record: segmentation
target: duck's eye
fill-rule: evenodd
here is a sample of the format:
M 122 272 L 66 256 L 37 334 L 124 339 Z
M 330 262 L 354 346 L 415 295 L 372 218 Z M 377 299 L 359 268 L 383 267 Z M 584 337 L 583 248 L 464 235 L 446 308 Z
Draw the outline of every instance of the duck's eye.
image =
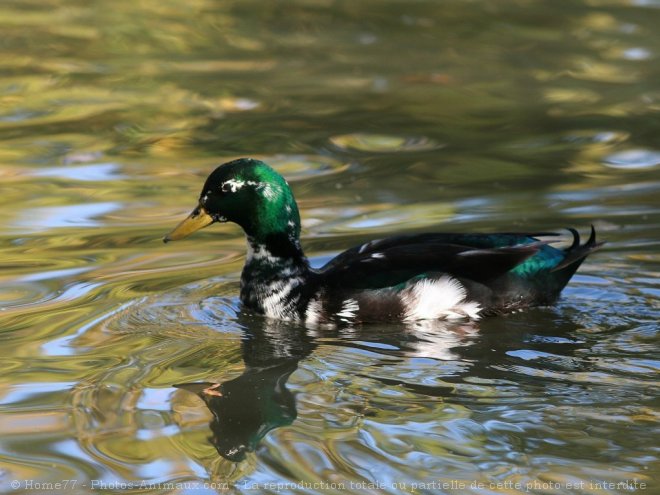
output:
M 226 182 L 221 185 L 221 191 L 224 193 L 232 192 L 233 191 L 230 183 L 228 182 Z

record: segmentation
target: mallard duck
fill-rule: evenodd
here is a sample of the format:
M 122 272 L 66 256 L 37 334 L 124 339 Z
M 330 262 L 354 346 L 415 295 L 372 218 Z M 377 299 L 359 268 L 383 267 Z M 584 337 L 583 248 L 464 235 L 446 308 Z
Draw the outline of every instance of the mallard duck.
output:
M 262 161 L 244 158 L 219 165 L 206 180 L 196 209 L 164 238 L 165 242 L 181 239 L 196 231 L 215 223 L 236 222 L 247 235 L 247 256 L 241 277 L 240 300 L 246 308 L 270 318 L 299 321 L 309 326 L 348 325 L 371 322 L 410 322 L 433 319 L 473 319 L 553 303 L 585 258 L 603 244 L 597 243 L 593 225 L 588 241 L 582 245 L 577 230 L 571 229 L 573 244 L 565 249 L 558 249 L 539 239 L 557 233 L 440 233 L 406 234 L 370 241 L 342 252 L 320 269 L 311 268 L 300 244 L 301 222 L 297 205 L 289 185 L 281 175 Z

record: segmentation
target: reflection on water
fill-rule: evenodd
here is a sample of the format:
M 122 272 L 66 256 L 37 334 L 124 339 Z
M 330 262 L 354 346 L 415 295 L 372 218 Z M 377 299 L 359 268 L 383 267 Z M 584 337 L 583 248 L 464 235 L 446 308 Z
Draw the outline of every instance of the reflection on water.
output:
M 286 388 L 286 383 L 292 373 L 297 369 L 299 361 L 311 353 L 315 345 L 303 328 L 261 319 L 248 320 L 249 329 L 241 344 L 245 369 L 239 377 L 222 383 L 196 383 L 180 384 L 174 386 L 199 394 L 213 415 L 211 426 L 213 444 L 220 454 L 227 459 L 236 462 L 244 460 L 247 453 L 253 452 L 262 438 L 274 428 L 290 425 L 296 418 L 295 396 Z
M 103 224 L 95 219 L 95 218 L 120 209 L 120 204 L 108 202 L 109 203 L 83 204 L 76 204 L 64 206 L 53 206 L 24 210 L 14 224 L 19 232 L 21 228 L 40 232 L 46 229 L 52 228 L 77 226 L 82 227 L 95 227 Z
M 654 151 L 634 149 L 632 150 L 628 150 L 613 154 L 606 158 L 605 162 L 609 167 L 628 169 L 650 168 L 655 167 L 660 165 L 660 151 Z
M 658 67 L 660 10 L 653 1 L 495 2 L 340 2 L 290 1 L 283 16 L 279 2 L 192 0 L 112 2 L 6 0 L 0 8 L 0 177 L 0 335 L 4 348 L 0 379 L 0 492 L 29 490 L 25 480 L 45 483 L 75 478 L 81 484 L 124 482 L 214 482 L 238 492 L 254 492 L 265 483 L 335 482 L 356 493 L 358 483 L 381 483 L 383 493 L 434 492 L 432 483 L 465 483 L 447 493 L 623 493 L 626 486 L 604 487 L 602 483 L 646 482 L 649 493 L 658 488 L 658 452 L 650 441 L 658 426 L 658 207 Z M 551 230 L 594 223 L 608 245 L 584 264 L 556 306 L 470 324 L 363 327 L 321 333 L 241 314 L 236 298 L 245 242 L 235 226 L 207 229 L 189 241 L 165 248 L 159 240 L 194 204 L 202 181 L 217 164 L 239 156 L 252 156 L 269 162 L 287 177 L 301 205 L 304 246 L 318 266 L 345 247 L 393 232 Z
M 361 133 L 350 134 L 330 137 L 329 141 L 337 147 L 349 150 L 354 150 L 370 152 L 399 152 L 412 151 L 433 150 L 442 146 L 424 137 L 418 138 L 369 134 Z
M 384 334 L 369 327 L 336 331 L 322 336 L 326 338 L 333 337 L 332 341 L 319 342 L 307 329 L 289 323 L 272 321 L 257 317 L 249 318 L 242 317 L 239 321 L 247 330 L 241 341 L 242 358 L 245 366 L 242 375 L 222 383 L 203 382 L 178 384 L 173 386 L 198 394 L 214 416 L 210 426 L 212 433 L 211 442 L 224 458 L 236 462 L 244 460 L 247 453 L 253 452 L 265 435 L 275 428 L 290 425 L 297 417 L 295 397 L 287 387 L 287 382 L 301 360 L 308 357 L 318 345 L 342 346 L 412 359 L 425 358 L 432 360 L 458 360 L 460 356 L 451 352 L 453 348 L 470 344 L 467 336 L 476 337 L 477 329 L 473 323 L 455 324 L 439 321 L 421 322 L 404 327 L 386 329 Z M 370 377 L 387 385 L 394 385 L 428 395 L 449 394 L 453 387 L 409 384 L 403 381 L 376 377 Z
M 118 174 L 119 166 L 111 163 L 100 163 L 98 164 L 61 167 L 53 167 L 46 169 L 36 170 L 32 172 L 34 176 L 41 177 L 56 177 L 69 180 L 78 181 L 103 181 L 124 178 Z

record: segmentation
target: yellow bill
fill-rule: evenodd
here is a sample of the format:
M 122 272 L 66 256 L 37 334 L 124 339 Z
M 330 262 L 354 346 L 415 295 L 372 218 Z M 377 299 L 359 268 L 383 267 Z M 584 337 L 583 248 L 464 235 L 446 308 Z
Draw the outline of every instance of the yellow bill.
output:
M 182 239 L 195 232 L 209 225 L 215 221 L 202 206 L 199 206 L 185 219 L 163 238 L 163 242 L 168 243 L 166 242 Z

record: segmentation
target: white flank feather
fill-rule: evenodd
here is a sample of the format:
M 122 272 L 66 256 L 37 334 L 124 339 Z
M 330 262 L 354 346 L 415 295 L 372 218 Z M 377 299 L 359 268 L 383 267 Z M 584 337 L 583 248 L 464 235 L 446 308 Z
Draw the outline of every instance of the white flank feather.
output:
M 410 322 L 417 320 L 440 319 L 455 319 L 464 318 L 479 319 L 479 314 L 481 307 L 478 303 L 467 301 L 465 288 L 456 280 L 448 276 L 444 276 L 438 279 L 423 279 L 418 281 L 401 291 L 400 298 L 405 310 L 404 321 Z

